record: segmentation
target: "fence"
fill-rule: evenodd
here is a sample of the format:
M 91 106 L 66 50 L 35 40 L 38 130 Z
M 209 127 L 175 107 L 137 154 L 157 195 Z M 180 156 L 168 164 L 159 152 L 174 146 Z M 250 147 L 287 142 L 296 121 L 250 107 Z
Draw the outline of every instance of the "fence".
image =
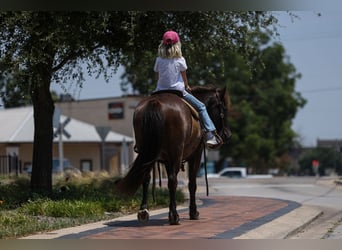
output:
M 18 157 L 19 156 L 13 155 L 15 156 L 9 155 L 0 155 L 0 175 L 14 175 L 18 176 L 21 172 L 22 174 L 21 162 Z

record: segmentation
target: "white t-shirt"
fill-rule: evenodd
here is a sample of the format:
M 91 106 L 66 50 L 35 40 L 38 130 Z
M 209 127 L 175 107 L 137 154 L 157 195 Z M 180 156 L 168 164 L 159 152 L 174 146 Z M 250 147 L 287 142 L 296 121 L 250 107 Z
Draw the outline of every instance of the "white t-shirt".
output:
M 187 69 L 187 65 L 185 60 L 183 57 L 177 58 L 165 58 L 157 57 L 155 62 L 154 69 L 155 72 L 158 72 L 159 77 L 158 79 L 157 86 L 156 90 L 164 90 L 171 89 L 178 90 L 184 93 L 185 88 L 183 79 L 180 72 L 185 70 Z

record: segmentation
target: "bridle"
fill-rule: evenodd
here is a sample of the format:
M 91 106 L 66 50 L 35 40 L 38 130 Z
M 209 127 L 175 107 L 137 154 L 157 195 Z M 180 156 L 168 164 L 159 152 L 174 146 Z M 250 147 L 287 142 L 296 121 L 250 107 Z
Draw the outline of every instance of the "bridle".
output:
M 226 117 L 225 115 L 227 111 L 227 108 L 226 107 L 220 98 L 217 92 L 216 91 L 216 95 L 215 93 L 217 99 L 219 103 L 218 103 L 220 114 L 221 121 L 222 127 L 223 128 L 225 128 L 225 117 Z
M 225 115 L 227 111 L 227 109 L 225 105 L 222 101 L 219 95 L 218 91 L 216 91 L 215 95 L 216 103 L 210 107 L 210 110 L 218 109 L 219 111 L 220 121 L 222 130 L 226 129 L 225 126 Z

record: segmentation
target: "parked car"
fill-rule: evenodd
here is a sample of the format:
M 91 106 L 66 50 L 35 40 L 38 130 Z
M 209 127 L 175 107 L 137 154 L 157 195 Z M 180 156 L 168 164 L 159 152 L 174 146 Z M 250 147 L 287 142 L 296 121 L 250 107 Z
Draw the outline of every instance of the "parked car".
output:
M 214 174 L 215 172 L 215 166 L 214 162 L 210 161 L 208 161 L 206 165 L 207 169 L 207 174 Z M 203 161 L 200 166 L 200 168 L 198 172 L 197 177 L 201 177 L 204 176 L 205 172 L 204 165 Z
M 221 171 L 216 174 L 208 174 L 208 178 L 218 178 L 222 177 L 233 178 L 246 178 L 247 176 L 247 172 L 246 168 L 242 167 L 229 167 L 221 170 Z
M 82 172 L 78 169 L 73 167 L 70 162 L 67 158 L 64 158 L 63 165 L 63 171 L 61 171 L 59 163 L 60 163 L 59 158 L 53 158 L 52 167 L 52 173 L 55 174 L 59 174 L 63 172 L 65 173 L 67 172 L 76 173 L 80 173 Z M 30 166 L 26 168 L 25 172 L 29 174 L 33 173 L 32 172 L 32 166 Z
M 61 171 L 60 166 L 60 162 L 59 158 L 53 158 L 52 171 L 54 173 L 60 173 Z M 73 169 L 73 168 L 69 160 L 65 158 L 64 157 L 63 164 L 63 171 L 69 170 Z

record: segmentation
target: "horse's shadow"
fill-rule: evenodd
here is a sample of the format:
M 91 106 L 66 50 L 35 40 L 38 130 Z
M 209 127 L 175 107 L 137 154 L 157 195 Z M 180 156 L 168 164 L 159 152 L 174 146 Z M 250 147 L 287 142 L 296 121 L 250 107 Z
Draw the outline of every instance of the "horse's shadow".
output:
M 151 219 L 147 222 L 143 223 L 136 220 L 126 221 L 115 221 L 106 223 L 105 225 L 109 227 L 129 227 L 133 228 L 144 227 L 154 227 L 165 226 L 169 226 L 169 222 L 168 222 L 167 218 L 158 218 L 156 219 Z

